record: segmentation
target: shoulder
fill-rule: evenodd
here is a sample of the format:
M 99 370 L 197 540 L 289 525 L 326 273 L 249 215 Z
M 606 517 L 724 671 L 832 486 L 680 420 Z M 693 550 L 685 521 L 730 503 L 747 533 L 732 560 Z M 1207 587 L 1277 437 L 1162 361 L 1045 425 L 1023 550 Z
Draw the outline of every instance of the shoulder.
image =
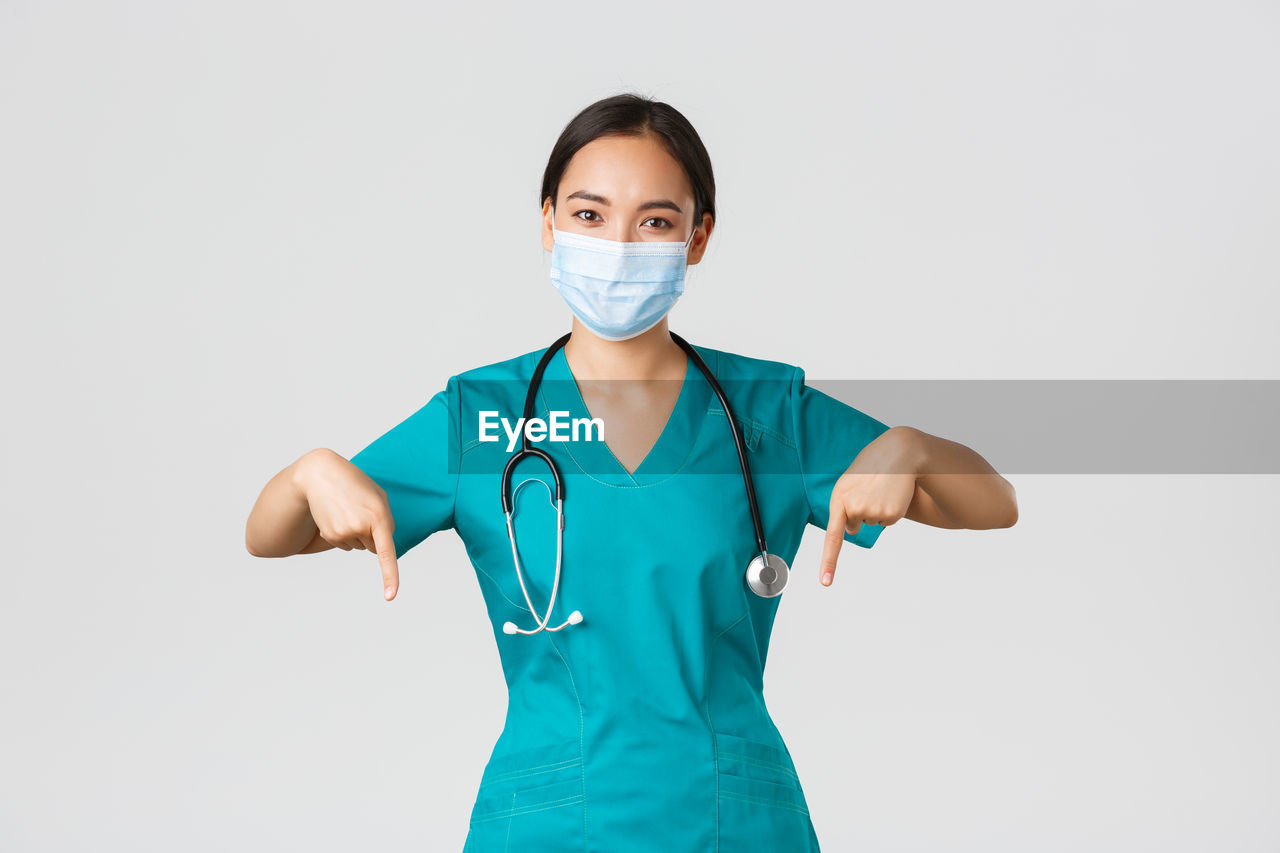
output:
M 485 412 L 522 413 L 529 386 L 538 363 L 550 347 L 549 344 L 541 347 L 499 360 L 466 369 L 450 377 L 445 394 L 456 416 L 464 451 L 474 445 L 479 413 Z
M 756 357 L 737 352 L 694 345 L 725 392 L 741 426 L 749 449 L 756 450 L 761 438 L 767 436 L 786 446 L 795 447 L 793 405 L 797 385 L 804 376 L 797 366 L 785 361 Z M 713 415 L 724 415 L 723 408 L 713 396 L 708 409 Z
M 456 405 L 487 406 L 508 404 L 517 397 L 523 403 L 525 392 L 539 361 L 549 348 L 548 344 L 534 350 L 463 370 L 449 377 L 446 394 L 454 399 Z
M 527 380 L 531 378 L 538 362 L 550 345 L 542 347 L 497 361 L 467 369 L 454 375 L 453 379 L 463 383 L 476 383 L 498 380 Z
M 768 380 L 789 382 L 795 376 L 798 369 L 796 365 L 786 362 L 755 357 L 732 351 L 693 345 L 720 381 L 749 381 Z

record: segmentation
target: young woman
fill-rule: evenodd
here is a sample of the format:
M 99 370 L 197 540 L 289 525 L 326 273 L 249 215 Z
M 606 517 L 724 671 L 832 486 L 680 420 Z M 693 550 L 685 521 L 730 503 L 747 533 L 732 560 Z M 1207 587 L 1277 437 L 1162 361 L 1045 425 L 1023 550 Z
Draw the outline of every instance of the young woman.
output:
M 819 846 L 796 769 L 762 698 L 763 671 L 774 617 L 806 524 L 826 529 L 818 582 L 831 585 L 842 541 L 870 548 L 883 529 L 903 518 L 944 528 L 1007 528 L 1017 519 L 1014 489 L 974 451 L 906 426 L 891 427 L 804 384 L 804 371 L 793 365 L 692 345 L 668 330 L 667 313 L 682 291 L 686 266 L 700 262 L 715 225 L 714 179 L 707 151 L 685 117 L 667 104 L 624 93 L 592 104 L 568 123 L 551 153 L 540 192 L 542 243 L 551 254 L 551 281 L 572 310 L 572 331 L 550 346 L 454 375 L 426 404 L 349 460 L 326 448 L 309 452 L 267 483 L 247 523 L 246 547 L 260 557 L 356 548 L 378 554 L 388 601 L 399 589 L 397 558 L 436 531 L 453 527 L 464 541 L 483 593 L 509 688 L 508 715 L 482 776 L 470 821 L 466 851 L 817 851 Z

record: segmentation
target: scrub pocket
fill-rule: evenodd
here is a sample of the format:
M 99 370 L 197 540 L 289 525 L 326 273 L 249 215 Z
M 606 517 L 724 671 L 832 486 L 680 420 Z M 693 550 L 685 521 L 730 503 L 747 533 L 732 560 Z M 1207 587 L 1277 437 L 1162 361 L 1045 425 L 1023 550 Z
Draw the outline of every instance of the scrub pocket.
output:
M 720 850 L 780 850 L 816 853 L 819 848 L 799 779 L 789 755 L 773 746 L 738 736 L 717 731 L 715 735 L 717 752 Z
M 528 749 L 492 758 L 485 769 L 471 816 L 464 853 L 538 853 L 582 849 L 585 845 L 585 803 L 582 759 L 579 739 Z

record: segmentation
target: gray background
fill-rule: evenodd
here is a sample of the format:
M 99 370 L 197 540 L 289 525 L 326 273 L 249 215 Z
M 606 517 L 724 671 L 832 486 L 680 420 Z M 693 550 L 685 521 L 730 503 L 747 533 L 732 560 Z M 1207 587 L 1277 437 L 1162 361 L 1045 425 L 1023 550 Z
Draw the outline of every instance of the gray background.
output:
M 361 551 L 258 560 L 243 549 L 244 522 L 261 487 L 278 470 L 317 445 L 350 455 L 421 405 L 452 373 L 541 347 L 569 328 L 538 238 L 537 188 L 551 144 L 577 109 L 628 88 L 674 103 L 703 134 L 719 179 L 719 225 L 671 324 L 695 343 L 803 365 L 810 379 L 1276 379 L 1277 232 L 1280 227 L 1277 6 L 1265 3 L 792 3 L 764 18 L 739 4 L 456 5 L 306 2 L 0 3 L 0 13 L 0 279 L 4 286 L 3 586 L 0 590 L 0 850 L 459 850 L 481 770 L 505 715 L 504 683 L 476 579 L 455 533 L 438 534 L 404 557 L 399 598 L 383 602 L 376 558 Z M 821 532 L 809 530 L 774 635 L 765 693 L 797 764 L 826 851 L 1271 851 L 1280 847 L 1280 782 L 1275 475 L 1016 474 L 1021 520 L 1009 531 L 948 531 L 900 521 L 869 552 L 846 544 L 832 589 L 816 583 Z

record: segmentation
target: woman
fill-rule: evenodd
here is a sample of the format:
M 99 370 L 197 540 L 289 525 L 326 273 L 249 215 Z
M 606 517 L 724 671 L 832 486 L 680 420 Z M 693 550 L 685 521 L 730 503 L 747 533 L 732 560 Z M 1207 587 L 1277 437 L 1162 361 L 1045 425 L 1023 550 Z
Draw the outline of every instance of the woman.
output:
M 884 528 L 903 518 L 948 529 L 1008 527 L 1018 514 L 1012 487 L 971 449 L 908 427 L 890 427 L 804 384 L 799 367 L 681 343 L 668 329 L 667 313 L 682 290 L 686 265 L 700 262 L 715 224 L 714 176 L 705 148 L 686 118 L 667 104 L 624 93 L 590 105 L 567 125 L 551 154 L 541 189 L 543 247 L 551 252 L 551 279 L 572 310 L 572 332 L 554 345 L 456 375 L 420 409 L 347 461 L 327 448 L 310 452 L 268 482 L 247 523 L 247 547 L 259 557 L 312 553 L 335 547 L 375 551 L 382 567 L 386 600 L 398 592 L 397 558 L 436 531 L 452 527 L 462 537 L 481 586 L 509 688 L 507 719 L 480 780 L 465 850 L 791 851 L 820 849 L 794 764 L 762 698 L 763 665 L 786 571 L 808 523 L 826 529 L 818 581 L 830 586 L 842 541 L 870 548 Z M 603 424 L 566 441 L 554 441 L 556 412 L 568 422 Z M 520 432 L 525 413 L 552 427 Z M 524 455 L 506 471 L 517 450 L 531 445 L 548 456 Z M 543 369 L 526 413 L 526 395 L 539 366 Z

